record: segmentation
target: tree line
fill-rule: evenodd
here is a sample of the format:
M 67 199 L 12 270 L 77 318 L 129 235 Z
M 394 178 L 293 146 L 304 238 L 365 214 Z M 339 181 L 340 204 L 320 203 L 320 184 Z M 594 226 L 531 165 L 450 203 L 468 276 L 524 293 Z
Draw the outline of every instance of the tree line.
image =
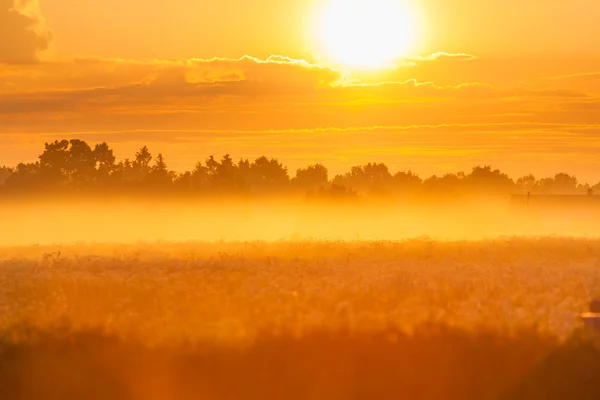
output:
M 15 193 L 111 193 L 200 194 L 204 195 L 225 194 L 259 195 L 293 193 L 314 197 L 352 198 L 359 196 L 406 196 L 422 194 L 447 195 L 487 194 L 506 195 L 514 193 L 585 193 L 591 186 L 579 183 L 576 177 L 565 173 L 539 179 L 530 174 L 514 180 L 504 173 L 487 165 L 473 167 L 469 173 L 460 172 L 423 178 L 410 171 L 399 171 L 393 174 L 384 163 L 370 163 L 360 166 L 355 166 L 345 173 L 330 177 L 328 169 L 319 163 L 295 170 L 294 177 L 278 159 L 262 156 L 252 161 L 243 158 L 236 162 L 227 154 L 218 159 L 213 156 L 198 162 L 192 171 L 176 172 L 171 170 L 162 154 L 153 155 L 145 145 L 132 157 L 117 162 L 114 152 L 105 142 L 91 146 L 84 141 L 76 139 L 64 139 L 44 144 L 44 150 L 37 161 L 32 163 L 20 163 L 15 167 L 0 167 L 0 193 L 5 196 Z

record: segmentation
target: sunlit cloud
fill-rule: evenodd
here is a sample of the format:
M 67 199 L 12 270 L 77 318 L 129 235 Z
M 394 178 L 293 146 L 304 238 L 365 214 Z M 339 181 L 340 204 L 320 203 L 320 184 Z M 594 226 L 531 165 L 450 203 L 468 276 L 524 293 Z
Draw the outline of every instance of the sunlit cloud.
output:
M 42 14 L 37 0 L 0 0 L 0 63 L 21 64 L 33 63 L 39 61 L 40 53 L 50 48 L 53 40 L 53 34 L 46 25 L 45 20 Z
M 465 53 L 454 53 L 440 52 L 436 52 L 425 56 L 408 58 L 411 60 L 418 61 L 425 61 L 438 60 L 444 58 L 456 59 L 471 60 L 478 58 L 473 55 Z

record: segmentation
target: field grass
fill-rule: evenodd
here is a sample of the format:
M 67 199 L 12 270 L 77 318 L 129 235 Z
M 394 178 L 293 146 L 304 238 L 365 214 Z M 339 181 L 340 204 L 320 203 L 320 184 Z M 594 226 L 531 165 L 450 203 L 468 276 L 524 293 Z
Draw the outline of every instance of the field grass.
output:
M 600 399 L 600 352 L 594 335 L 582 329 L 578 316 L 600 288 L 600 239 L 548 238 L 507 238 L 469 242 L 437 242 L 427 238 L 394 242 L 272 242 L 162 243 L 127 245 L 30 246 L 0 249 L 0 398 L 219 399 Z

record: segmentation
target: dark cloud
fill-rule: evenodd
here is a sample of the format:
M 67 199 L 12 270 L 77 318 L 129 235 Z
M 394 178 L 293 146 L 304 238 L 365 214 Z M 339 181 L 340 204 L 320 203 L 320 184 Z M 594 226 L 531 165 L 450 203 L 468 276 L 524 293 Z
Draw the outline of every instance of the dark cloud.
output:
M 26 64 L 33 63 L 38 61 L 39 53 L 48 49 L 52 43 L 53 37 L 52 33 L 46 26 L 38 4 L 37 0 L 0 0 L 0 63 L 19 64 Z

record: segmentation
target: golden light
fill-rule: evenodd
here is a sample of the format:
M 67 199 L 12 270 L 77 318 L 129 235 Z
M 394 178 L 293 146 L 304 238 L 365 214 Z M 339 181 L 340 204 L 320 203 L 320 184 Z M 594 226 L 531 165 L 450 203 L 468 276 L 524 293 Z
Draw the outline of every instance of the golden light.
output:
M 319 23 L 318 34 L 328 56 L 333 61 L 349 67 L 364 68 L 383 68 L 399 57 L 406 55 L 414 44 L 415 38 L 415 17 L 409 8 L 399 0 L 331 0 L 322 13 Z

